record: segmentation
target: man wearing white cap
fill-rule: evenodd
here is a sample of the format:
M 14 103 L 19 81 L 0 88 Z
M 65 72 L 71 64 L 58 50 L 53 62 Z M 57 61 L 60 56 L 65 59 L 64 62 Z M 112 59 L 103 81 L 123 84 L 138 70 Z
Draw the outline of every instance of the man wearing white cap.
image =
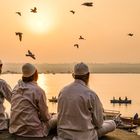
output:
M 13 90 L 13 93 L 11 101 L 11 112 L 10 125 L 9 132 L 16 135 L 16 137 L 20 137 L 23 138 L 25 137 L 29 139 L 32 137 L 34 138 L 37 137 L 38 139 L 44 137 L 48 135 L 49 126 L 48 123 L 49 119 L 50 121 L 51 116 L 48 111 L 48 107 L 46 103 L 46 98 L 44 90 L 39 87 L 37 83 L 38 75 L 37 68 L 36 70 L 35 66 L 29 63 L 27 63 L 23 65 L 22 70 L 23 75 L 22 76 L 22 80 L 20 80 Z
M 6 83 L 7 82 L 2 79 L 0 79 L 0 131 L 3 130 L 8 129 L 8 117 L 5 112 L 5 107 L 3 106 L 4 102 L 4 98 L 5 99 L 9 102 L 11 101 L 12 92 L 11 91 L 11 87 Z M 0 62 L 0 75 L 2 71 L 2 67 L 3 65 L 1 59 Z
M 90 73 L 87 65 L 83 63 L 79 63 L 75 65 L 73 74 L 74 82 L 63 88 L 60 92 L 58 100 L 58 124 L 57 128 L 58 132 L 58 140 L 98 140 L 98 138 L 107 133 L 114 130 L 116 126 L 114 121 L 104 122 L 103 117 L 103 108 L 101 103 L 100 100 L 95 92 L 90 89 L 89 89 L 88 85 Z

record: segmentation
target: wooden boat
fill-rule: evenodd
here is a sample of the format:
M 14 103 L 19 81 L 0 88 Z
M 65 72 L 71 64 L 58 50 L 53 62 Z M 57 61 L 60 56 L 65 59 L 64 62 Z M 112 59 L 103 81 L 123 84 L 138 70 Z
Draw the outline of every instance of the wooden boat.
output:
M 133 119 L 129 117 L 121 117 L 120 111 L 112 110 L 104 110 L 104 119 L 106 120 L 110 120 L 110 119 L 115 121 L 117 126 L 117 128 L 123 129 L 130 130 L 134 129 L 138 127 L 138 125 L 133 123 Z
M 117 128 L 130 130 L 133 129 L 137 128 L 138 126 L 139 125 L 131 124 L 127 124 L 123 123 L 125 124 L 122 123 L 121 124 L 117 126 Z
M 57 98 L 52 96 L 52 98 L 47 100 L 49 100 L 49 102 L 55 102 L 55 103 L 59 100 Z
M 133 119 L 132 117 L 124 117 L 120 116 L 120 122 L 118 126 L 117 127 L 117 128 L 131 130 L 136 128 L 139 126 L 136 124 L 134 124 Z
M 140 118 L 136 119 L 134 119 L 131 117 L 125 117 L 121 116 L 120 119 L 124 122 L 128 123 L 132 123 L 136 125 L 139 125 L 140 127 Z
M 117 118 L 121 115 L 120 112 L 121 111 L 113 110 L 104 110 L 104 119 L 107 120 L 111 120 L 109 119 L 113 120 Z
M 114 99 L 109 101 L 112 103 L 116 103 L 123 104 L 131 104 L 132 101 L 130 100 L 122 100 Z

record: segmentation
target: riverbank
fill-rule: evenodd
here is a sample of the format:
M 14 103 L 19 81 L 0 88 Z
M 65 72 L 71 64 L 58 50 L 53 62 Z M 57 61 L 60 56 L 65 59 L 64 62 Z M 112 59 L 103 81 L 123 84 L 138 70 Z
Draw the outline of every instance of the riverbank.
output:
M 113 132 L 112 132 L 105 136 L 99 139 L 102 140 L 140 140 L 140 136 L 139 136 L 134 133 L 125 131 L 126 130 L 117 129 Z M 16 139 L 12 136 L 6 131 L 2 132 L 0 132 L 0 140 L 14 140 Z M 37 138 L 23 138 L 25 139 L 21 138 L 17 138 L 16 140 L 52 140 L 52 136 L 49 136 L 51 137 L 41 139 Z

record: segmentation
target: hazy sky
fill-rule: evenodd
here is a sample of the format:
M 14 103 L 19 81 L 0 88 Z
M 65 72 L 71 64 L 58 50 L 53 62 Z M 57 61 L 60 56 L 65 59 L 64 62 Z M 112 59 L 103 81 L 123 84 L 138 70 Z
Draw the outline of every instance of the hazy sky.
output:
M 97 63 L 124 62 L 128 62 L 135 63 L 140 62 L 140 0 L 88 0 L 94 3 L 92 7 L 87 7 L 80 5 L 87 0 L 3 0 L 2 0 L 0 6 L 0 29 L 1 33 L 0 40 L 0 58 L 5 62 L 21 62 L 44 63 L 42 62 L 51 63 L 56 63 L 75 62 L 80 61 Z M 35 60 L 25 56 L 28 49 L 32 51 L 35 54 L 37 59 Z M 23 32 L 23 40 L 21 43 L 18 39 L 18 36 L 15 35 L 15 32 Z M 31 13 L 29 9 L 37 7 L 37 13 Z M 22 17 L 14 13 L 18 11 L 22 12 Z M 80 40 L 78 39 L 81 34 L 86 40 Z M 79 50 L 74 46 L 75 42 L 79 44 Z M 132 33 L 135 35 L 132 37 L 128 36 L 127 33 Z M 74 9 L 75 13 L 74 15 L 69 11 Z

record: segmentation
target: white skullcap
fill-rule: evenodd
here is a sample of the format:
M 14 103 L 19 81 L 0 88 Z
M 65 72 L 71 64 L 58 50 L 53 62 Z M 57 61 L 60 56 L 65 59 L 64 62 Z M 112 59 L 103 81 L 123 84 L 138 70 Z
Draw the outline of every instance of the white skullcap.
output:
M 2 65 L 3 64 L 1 60 L 0 61 L 0 65 Z
M 34 65 L 30 64 L 31 63 L 27 63 L 23 65 L 22 68 L 23 77 L 29 77 L 33 75 L 36 71 L 37 70 Z
M 72 74 L 77 75 L 84 75 L 88 73 L 89 73 L 89 69 L 87 65 L 81 62 L 81 63 L 76 64 L 74 67 L 74 73 Z

